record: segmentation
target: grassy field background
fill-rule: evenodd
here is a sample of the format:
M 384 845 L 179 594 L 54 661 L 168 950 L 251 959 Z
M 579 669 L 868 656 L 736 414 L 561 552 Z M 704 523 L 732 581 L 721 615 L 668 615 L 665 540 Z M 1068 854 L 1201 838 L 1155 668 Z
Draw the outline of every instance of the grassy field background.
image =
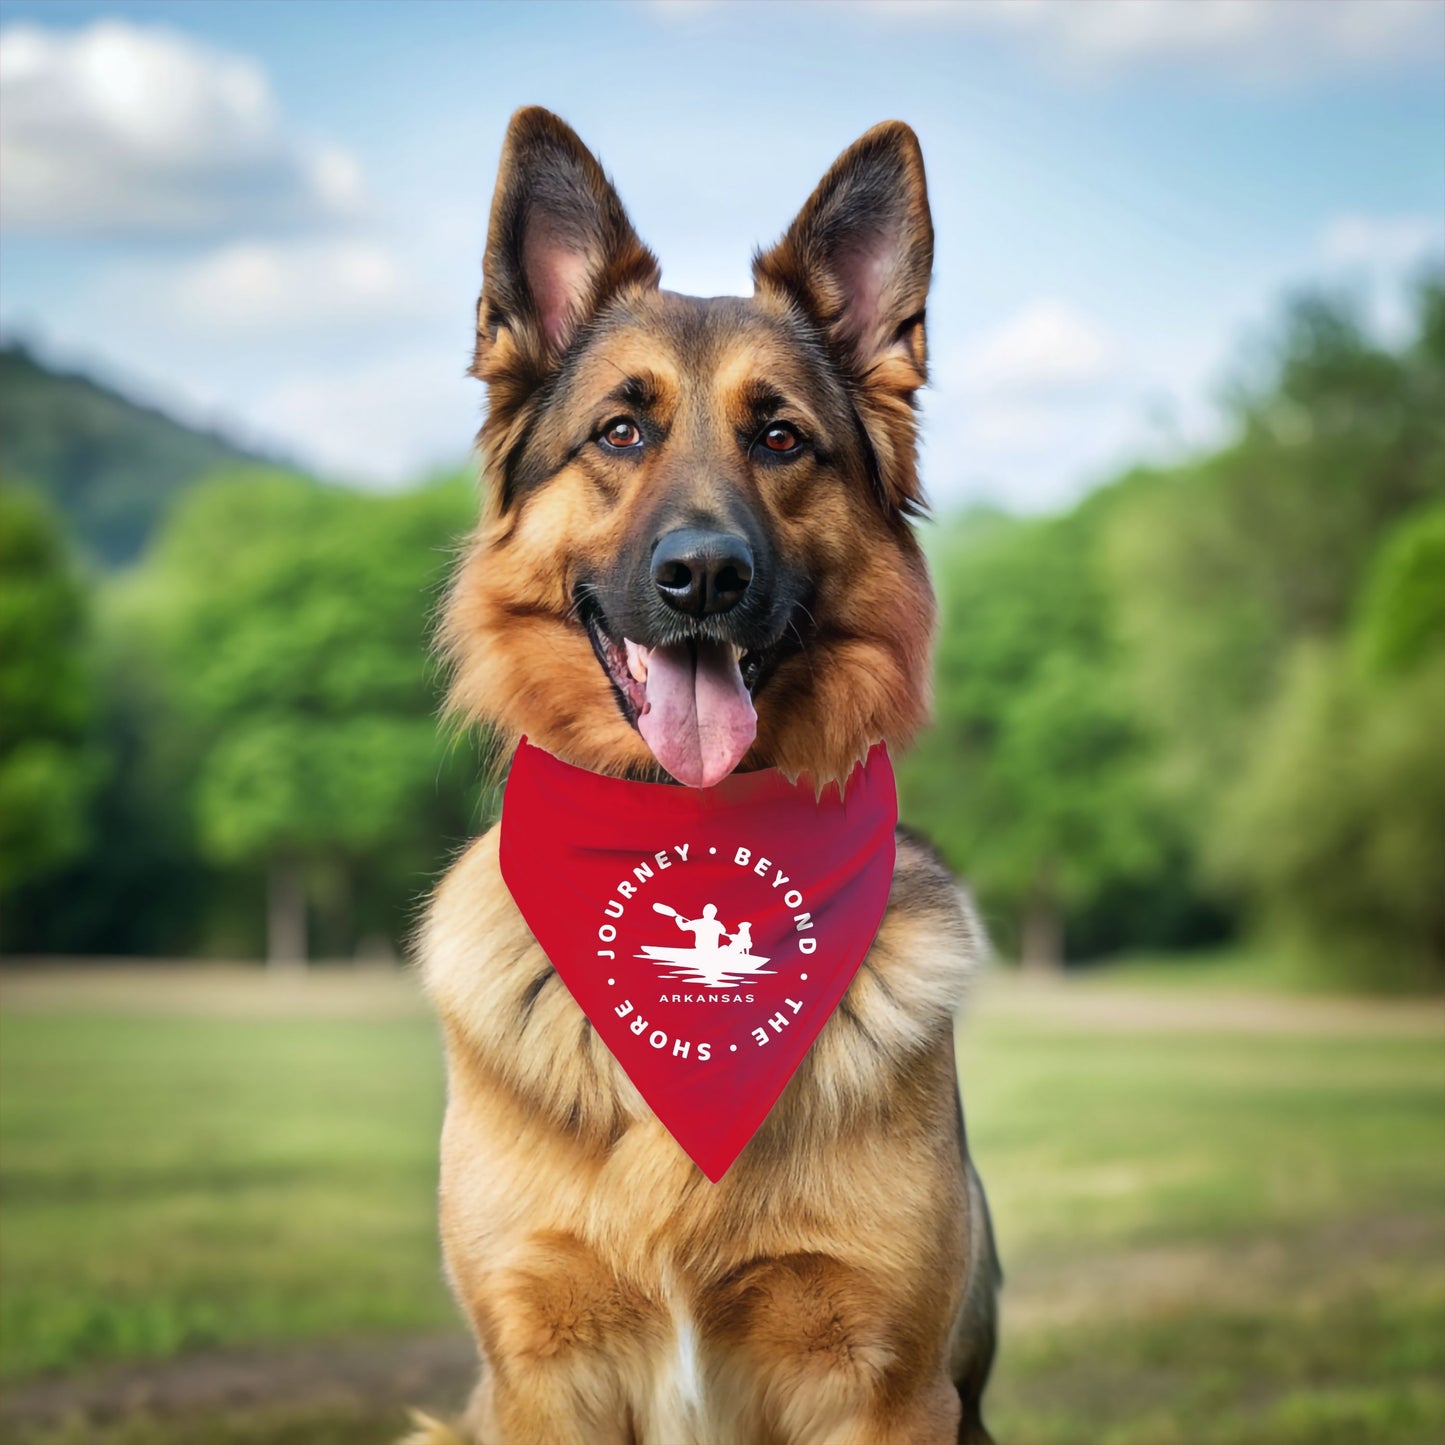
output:
M 996 974 L 984 980 L 959 1037 L 971 1142 L 991 1195 L 1007 1275 L 1002 1352 L 989 1398 L 991 1426 L 1002 1441 L 1115 1445 L 1178 1442 L 1436 1442 L 1445 1436 L 1445 1020 L 1437 1004 L 1371 1003 L 1279 995 L 1259 986 L 1159 979 L 1147 969 L 1043 986 Z M 470 1355 L 441 1282 L 434 1224 L 435 1155 L 443 1089 L 435 1028 L 406 976 L 384 971 L 321 970 L 288 979 L 223 968 L 8 972 L 0 983 L 0 1280 L 0 1432 L 9 1445 L 362 1444 L 399 1432 L 407 1403 L 454 1407 L 466 1389 Z

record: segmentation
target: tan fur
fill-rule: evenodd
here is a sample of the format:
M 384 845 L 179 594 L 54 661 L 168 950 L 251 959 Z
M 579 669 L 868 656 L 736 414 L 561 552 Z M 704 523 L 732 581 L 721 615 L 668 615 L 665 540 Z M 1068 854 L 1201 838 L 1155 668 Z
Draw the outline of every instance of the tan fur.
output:
M 495 829 L 466 850 L 437 891 L 417 943 L 422 980 L 443 1024 L 450 1091 L 441 1147 L 441 1235 L 449 1280 L 478 1340 L 483 1372 L 460 1432 L 483 1445 L 646 1442 L 658 1445 L 882 1445 L 986 1440 L 978 1403 L 992 1356 L 996 1272 L 985 1204 L 963 1144 L 952 1023 L 985 941 L 945 868 L 903 834 L 887 911 L 865 963 L 760 1130 L 719 1183 L 710 1185 L 649 1110 L 549 964 L 503 884 Z M 654 757 L 621 710 L 576 609 L 597 571 L 625 572 L 630 548 L 675 516 L 725 517 L 739 505 L 764 522 L 779 559 L 810 588 L 789 627 L 797 639 L 758 693 L 758 737 L 741 765 L 842 780 L 878 739 L 901 748 L 927 716 L 934 599 L 907 515 L 919 505 L 912 398 L 927 369 L 922 315 L 933 248 L 918 142 L 897 122 L 875 128 L 840 159 L 778 246 L 755 261 L 758 290 L 751 302 L 700 302 L 657 290 L 657 271 L 596 162 L 555 116 L 523 110 L 509 131 L 489 236 L 474 372 L 489 384 L 483 517 L 455 579 L 440 638 L 453 669 L 452 708 L 505 740 L 520 733 L 574 764 L 612 775 L 658 778 Z M 590 441 L 618 410 L 618 379 L 642 392 L 656 444 L 625 465 Z M 816 443 L 783 468 L 739 445 L 762 405 Z
M 399 1441 L 396 1445 L 469 1445 L 467 1439 L 446 1422 L 420 1411 L 414 1410 L 409 1412 L 413 1430 Z
M 956 1134 L 951 1023 L 983 941 L 922 851 L 903 841 L 890 910 L 864 966 L 758 1135 L 719 1185 L 709 1185 L 658 1123 L 555 975 L 527 1010 L 522 998 L 547 963 L 499 876 L 495 829 L 464 854 L 439 891 L 419 945 L 425 985 L 445 1025 L 451 1095 L 442 1145 L 442 1242 L 453 1286 L 477 1333 L 487 1367 L 474 1421 L 483 1441 L 632 1439 L 664 1442 L 952 1440 L 960 1405 L 949 1376 L 948 1335 L 965 1302 L 975 1217 Z M 694 1400 L 677 1381 L 679 1331 L 692 1324 L 702 1386 Z

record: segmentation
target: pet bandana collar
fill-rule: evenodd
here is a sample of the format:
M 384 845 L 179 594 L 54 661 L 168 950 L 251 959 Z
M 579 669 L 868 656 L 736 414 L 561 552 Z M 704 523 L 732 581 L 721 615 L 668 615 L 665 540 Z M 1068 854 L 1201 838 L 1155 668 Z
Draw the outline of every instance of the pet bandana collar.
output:
M 885 909 L 895 860 L 896 790 L 887 749 L 878 743 L 841 790 L 831 783 L 818 799 L 809 778 L 790 784 L 777 769 L 733 775 L 706 789 L 618 780 L 570 765 L 522 739 L 511 764 L 501 813 L 501 874 L 521 913 L 568 989 L 655 1114 L 712 1182 L 719 1180 L 755 1133 L 844 994 L 873 941 Z

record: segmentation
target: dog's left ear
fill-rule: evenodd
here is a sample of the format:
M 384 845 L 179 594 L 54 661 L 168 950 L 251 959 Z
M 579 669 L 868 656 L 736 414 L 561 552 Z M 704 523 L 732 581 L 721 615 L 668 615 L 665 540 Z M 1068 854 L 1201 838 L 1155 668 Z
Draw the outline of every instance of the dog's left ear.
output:
M 932 269 L 933 233 L 921 150 L 914 132 L 903 122 L 889 121 L 872 128 L 836 160 L 781 240 L 771 250 L 755 255 L 753 269 L 757 290 L 779 292 L 802 308 L 823 333 L 851 386 L 861 422 L 875 454 L 877 479 L 886 505 L 911 514 L 923 509 L 916 465 L 915 393 L 926 381 L 925 307 Z

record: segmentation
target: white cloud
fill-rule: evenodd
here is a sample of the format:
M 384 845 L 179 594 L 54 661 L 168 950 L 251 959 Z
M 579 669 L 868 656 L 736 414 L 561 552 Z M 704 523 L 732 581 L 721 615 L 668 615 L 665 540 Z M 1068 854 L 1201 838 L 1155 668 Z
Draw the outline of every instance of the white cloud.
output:
M 1445 249 L 1445 226 L 1438 217 L 1412 216 L 1389 217 L 1354 214 L 1338 217 L 1326 226 L 1320 238 L 1319 249 L 1325 261 L 1333 265 L 1374 269 L 1400 270 L 1409 268 Z
M 1316 254 L 1335 279 L 1343 279 L 1364 304 L 1366 317 L 1377 338 L 1389 345 L 1405 345 L 1419 326 L 1419 313 L 1413 283 L 1416 275 L 1428 265 L 1438 267 L 1445 262 L 1445 220 L 1421 215 L 1382 216 L 1377 214 L 1355 213 L 1338 216 L 1322 229 L 1316 240 Z
M 383 487 L 407 484 L 431 468 L 454 465 L 469 449 L 480 421 L 481 399 L 479 384 L 463 375 L 458 351 L 439 347 L 351 367 L 339 366 L 279 380 L 272 390 L 246 407 L 246 414 L 294 447 L 304 461 L 322 473 L 342 480 Z
M 870 7 L 890 23 L 934 24 L 1000 35 L 1051 65 L 1077 73 L 1096 76 L 1149 68 L 1186 68 L 1255 81 L 1296 82 L 1345 74 L 1369 74 L 1422 64 L 1438 65 L 1445 42 L 1445 9 L 1435 0 L 869 0 Z
M 1074 392 L 1098 386 L 1117 373 L 1119 345 L 1102 326 L 1066 303 L 1044 299 L 1029 304 L 964 351 L 960 359 L 942 369 L 940 384 L 968 392 L 1028 396 Z
M 929 491 L 940 509 L 986 498 L 1019 510 L 1032 511 L 1068 504 L 1086 484 L 1116 467 L 1144 435 L 1136 375 L 1125 364 L 1125 348 L 1113 332 L 1074 305 L 1058 299 L 1038 298 L 1019 307 L 996 325 L 939 357 L 923 400 L 925 468 Z
M 348 240 L 322 241 L 248 241 L 225 246 L 179 267 L 147 269 L 143 275 L 126 274 L 112 282 L 112 286 L 139 287 L 148 293 L 149 308 L 188 331 L 223 336 L 284 336 L 321 327 L 349 327 L 416 315 L 427 302 L 414 278 L 388 248 L 373 242 Z
M 335 148 L 307 145 L 288 134 L 265 73 L 250 60 L 209 48 L 173 31 L 106 19 L 71 32 L 18 22 L 0 31 L 0 209 L 6 227 L 51 233 L 103 232 L 203 233 L 243 225 L 253 230 L 312 224 L 353 211 L 360 200 L 360 179 L 355 160 Z
M 1002 397 L 968 400 L 937 393 L 925 397 L 923 469 L 927 491 L 939 512 L 967 503 L 988 500 L 1019 511 L 1034 512 L 1070 505 L 1090 485 L 1159 450 L 1161 438 L 1151 426 L 1141 396 L 1123 389 L 1102 396 L 1037 399 Z

